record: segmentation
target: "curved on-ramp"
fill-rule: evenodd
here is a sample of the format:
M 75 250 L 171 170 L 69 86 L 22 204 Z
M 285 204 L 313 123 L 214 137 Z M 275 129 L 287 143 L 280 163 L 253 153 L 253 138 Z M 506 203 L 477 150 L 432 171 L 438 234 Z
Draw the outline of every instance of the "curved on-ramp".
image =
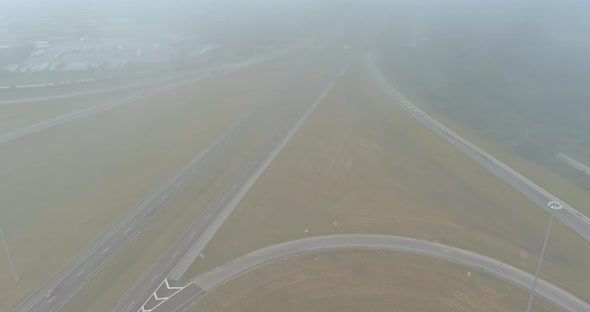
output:
M 318 236 L 279 244 L 263 248 L 229 262 L 213 270 L 194 278 L 185 290 L 167 300 L 167 311 L 177 311 L 211 291 L 233 279 L 264 265 L 296 255 L 306 254 L 328 250 L 359 249 L 382 250 L 415 254 L 442 259 L 468 267 L 491 275 L 525 289 L 530 289 L 533 281 L 533 275 L 502 262 L 485 256 L 468 251 L 422 240 L 404 237 L 384 235 L 350 234 L 344 235 Z M 590 305 L 562 289 L 543 280 L 539 280 L 537 286 L 537 295 L 568 311 L 590 311 Z

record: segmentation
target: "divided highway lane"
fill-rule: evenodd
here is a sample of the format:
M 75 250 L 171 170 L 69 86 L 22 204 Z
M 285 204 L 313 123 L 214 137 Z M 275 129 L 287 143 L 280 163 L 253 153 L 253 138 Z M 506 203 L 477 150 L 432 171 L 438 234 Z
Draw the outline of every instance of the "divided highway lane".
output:
M 45 130 L 82 118 L 90 117 L 99 113 L 111 110 L 120 106 L 134 103 L 138 103 L 142 100 L 150 97 L 172 91 L 179 88 L 187 86 L 203 79 L 211 77 L 211 71 L 188 75 L 183 75 L 184 78 L 159 87 L 154 87 L 144 92 L 111 101 L 107 103 L 94 106 L 58 116 L 57 117 L 3 133 L 0 133 L 0 144 L 2 144 Z M 235 64 L 227 64 L 216 67 L 214 75 L 221 75 L 271 60 L 303 47 L 308 46 L 310 42 L 305 43 L 292 46 L 288 48 L 279 50 Z M 0 105 L 19 103 L 14 101 L 0 102 Z
M 267 107 L 269 103 L 262 103 L 257 108 L 237 122 L 232 128 L 228 130 L 211 143 L 205 150 L 198 155 L 172 177 L 161 184 L 137 206 L 133 208 L 122 218 L 86 247 L 82 251 L 31 295 L 20 303 L 13 311 L 17 312 L 50 311 L 56 311 L 75 295 L 93 276 L 134 238 L 140 233 L 140 229 L 151 220 L 151 216 L 167 204 L 206 168 L 207 161 L 214 159 L 223 154 L 242 132 L 242 129 L 261 121 L 257 119 L 260 112 Z M 55 285 L 59 285 L 59 289 L 52 298 L 44 298 L 48 290 Z M 264 60 L 258 59 L 245 64 L 254 64 Z M 234 65 L 231 69 L 241 68 L 241 66 Z
M 369 57 L 367 67 L 370 74 L 392 99 L 395 103 L 399 104 L 402 108 L 422 124 L 436 133 L 495 175 L 529 198 L 539 206 L 548 212 L 553 214 L 562 222 L 588 241 L 590 241 L 590 219 L 560 199 L 553 195 L 483 150 L 460 136 L 437 121 L 413 104 L 399 92 L 393 88 L 376 66 L 371 57 Z M 564 209 L 557 211 L 552 210 L 548 206 L 549 201 L 557 201 L 563 204 Z
M 153 215 L 163 208 L 192 181 L 197 178 L 206 168 L 208 160 L 214 159 L 223 153 L 230 145 L 234 137 L 240 135 L 242 129 L 250 123 L 254 114 L 262 108 L 259 108 L 239 121 L 230 129 L 215 140 L 202 152 L 181 169 L 172 177 L 155 188 L 153 192 L 138 205 L 130 210 L 128 214 L 93 242 L 30 297 L 18 306 L 14 311 L 55 311 L 65 304 L 71 298 L 111 259 L 120 251 L 135 237 L 140 234 L 140 229 L 148 223 Z M 53 298 L 44 298 L 44 294 L 54 285 L 61 285 Z
M 356 234 L 345 234 L 343 235 L 321 236 L 302 239 L 266 247 L 245 255 L 197 277 L 159 306 L 152 312 L 179 312 L 205 295 L 220 286 L 248 272 L 267 264 L 297 255 L 313 253 L 322 253 L 322 250 L 363 249 L 374 250 L 382 250 L 414 254 L 442 259 L 491 275 L 527 290 L 531 288 L 534 276 L 526 272 L 494 259 L 468 251 L 418 239 L 404 237 L 384 235 Z M 576 312 L 590 311 L 590 305 L 562 289 L 555 286 L 543 280 L 539 280 L 537 286 L 537 295 L 568 311 Z
M 281 129 L 277 129 L 269 140 L 240 170 L 234 177 L 216 196 L 207 206 L 199 218 L 195 220 L 170 248 L 144 275 L 119 303 L 114 311 L 120 312 L 137 311 L 147 312 L 152 310 L 164 302 L 174 291 L 171 287 L 178 287 L 178 281 L 240 201 L 307 118 L 320 103 L 340 76 L 345 72 L 347 65 L 339 65 L 336 74 L 332 74 L 330 78 L 309 105 L 302 105 L 302 109 L 284 123 Z

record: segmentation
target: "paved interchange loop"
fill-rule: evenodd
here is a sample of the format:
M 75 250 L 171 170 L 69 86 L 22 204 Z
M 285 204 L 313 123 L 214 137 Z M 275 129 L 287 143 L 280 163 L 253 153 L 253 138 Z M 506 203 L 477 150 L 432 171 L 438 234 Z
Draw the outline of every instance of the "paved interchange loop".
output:
M 524 289 L 530 289 L 534 279 L 534 275 L 492 258 L 465 250 L 427 241 L 407 237 L 384 235 L 354 234 L 339 235 L 321 236 L 292 241 L 263 248 L 229 262 L 213 270 L 196 277 L 187 285 L 166 300 L 150 311 L 158 312 L 171 311 L 180 311 L 218 287 L 244 274 L 254 270 L 262 266 L 294 256 L 313 253 L 321 253 L 325 250 L 359 249 L 401 252 L 437 258 L 448 261 L 486 273 Z M 564 290 L 544 280 L 539 280 L 537 286 L 537 295 L 567 311 L 590 311 L 590 305 Z

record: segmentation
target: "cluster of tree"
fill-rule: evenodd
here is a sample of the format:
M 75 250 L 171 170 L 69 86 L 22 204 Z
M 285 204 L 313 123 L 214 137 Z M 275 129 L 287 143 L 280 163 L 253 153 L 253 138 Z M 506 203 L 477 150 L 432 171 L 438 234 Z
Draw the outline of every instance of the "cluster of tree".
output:
M 557 153 L 559 145 L 575 145 L 578 150 L 590 150 L 590 89 L 590 62 L 587 57 L 590 52 L 590 46 L 587 42 L 590 30 L 586 17 L 590 12 L 590 3 L 575 0 L 557 3 L 549 1 L 526 0 L 522 1 L 445 1 L 423 2 L 419 5 L 404 5 L 393 11 L 388 29 L 383 32 L 381 61 L 404 91 L 469 126 L 485 136 L 509 146 L 516 152 L 536 160 L 551 158 Z

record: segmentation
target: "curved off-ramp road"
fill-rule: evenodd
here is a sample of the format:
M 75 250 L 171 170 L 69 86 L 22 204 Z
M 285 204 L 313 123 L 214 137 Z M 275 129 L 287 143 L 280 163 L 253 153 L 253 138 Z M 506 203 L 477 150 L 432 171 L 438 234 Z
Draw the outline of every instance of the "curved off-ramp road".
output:
M 485 256 L 468 251 L 422 240 L 404 237 L 383 235 L 351 234 L 313 237 L 279 244 L 263 248 L 227 263 L 213 270 L 196 277 L 188 285 L 181 288 L 156 307 L 148 311 L 159 312 L 163 311 L 172 312 L 182 311 L 189 305 L 216 288 L 237 277 L 264 265 L 296 255 L 314 253 L 320 253 L 326 250 L 360 249 L 381 250 L 410 253 L 442 259 L 468 267 L 474 270 L 481 271 L 525 289 L 530 289 L 533 281 L 533 275 L 507 264 Z M 543 280 L 539 280 L 537 286 L 537 295 L 567 311 L 590 311 L 590 305 L 562 289 Z

